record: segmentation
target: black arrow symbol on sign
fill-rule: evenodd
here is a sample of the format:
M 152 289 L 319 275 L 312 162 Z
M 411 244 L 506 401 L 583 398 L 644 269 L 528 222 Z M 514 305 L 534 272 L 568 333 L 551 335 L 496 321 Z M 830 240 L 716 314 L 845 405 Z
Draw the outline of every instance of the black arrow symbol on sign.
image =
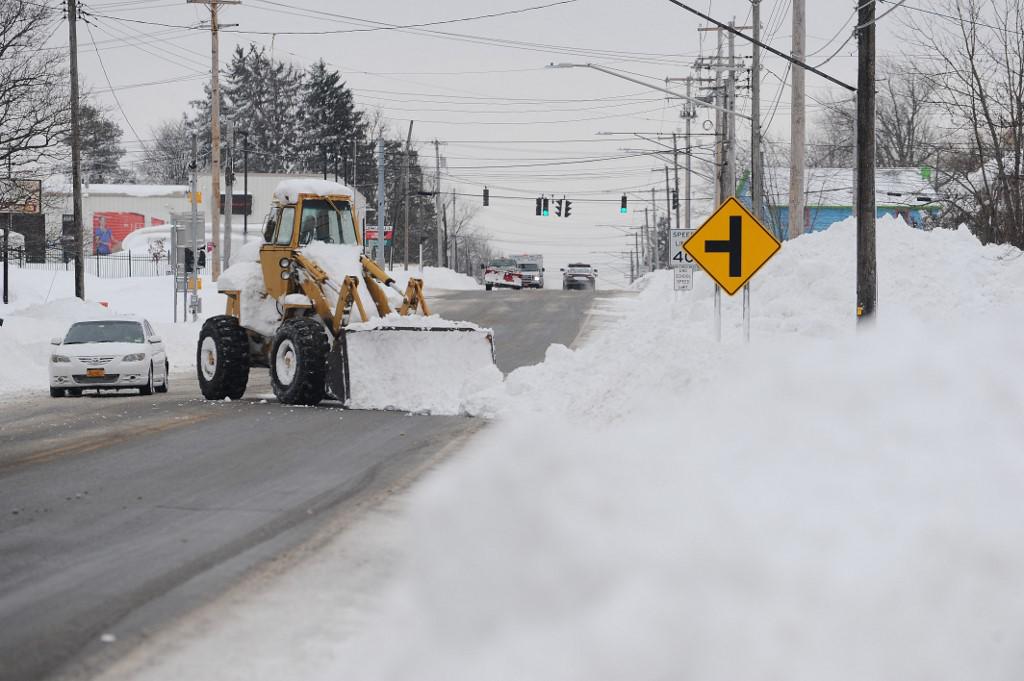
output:
M 730 235 L 728 240 L 709 240 L 705 242 L 705 253 L 729 253 L 729 277 L 742 277 L 742 216 L 734 215 L 729 218 Z

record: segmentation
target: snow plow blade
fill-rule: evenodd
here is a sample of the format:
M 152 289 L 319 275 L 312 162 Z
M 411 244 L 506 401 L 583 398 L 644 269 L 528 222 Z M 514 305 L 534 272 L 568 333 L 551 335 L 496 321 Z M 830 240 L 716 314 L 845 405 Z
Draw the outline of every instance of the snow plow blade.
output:
M 390 316 L 347 326 L 343 335 L 348 357 L 348 407 L 358 409 L 395 410 L 436 414 L 467 414 L 467 403 L 474 395 L 501 383 L 502 375 L 495 365 L 492 331 L 467 322 L 452 322 L 433 317 Z

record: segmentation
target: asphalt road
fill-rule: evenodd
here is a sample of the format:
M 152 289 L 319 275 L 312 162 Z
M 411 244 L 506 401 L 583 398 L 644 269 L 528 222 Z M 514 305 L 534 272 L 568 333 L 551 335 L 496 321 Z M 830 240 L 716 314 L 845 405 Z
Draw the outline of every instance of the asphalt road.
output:
M 482 422 L 466 417 L 409 416 L 403 413 L 344 410 L 328 403 L 316 408 L 289 408 L 274 401 L 265 371 L 256 369 L 245 398 L 234 402 L 205 403 L 192 376 L 175 374 L 170 393 L 145 398 L 125 395 L 57 399 L 28 397 L 0 405 L 0 681 L 86 677 L 167 622 L 209 601 L 250 571 L 287 554 L 339 513 L 358 514 L 456 449 Z M 572 344 L 584 328 L 597 293 L 550 291 L 448 293 L 432 300 L 435 311 L 449 318 L 470 320 L 495 329 L 497 360 L 502 371 L 542 361 L 549 343 Z

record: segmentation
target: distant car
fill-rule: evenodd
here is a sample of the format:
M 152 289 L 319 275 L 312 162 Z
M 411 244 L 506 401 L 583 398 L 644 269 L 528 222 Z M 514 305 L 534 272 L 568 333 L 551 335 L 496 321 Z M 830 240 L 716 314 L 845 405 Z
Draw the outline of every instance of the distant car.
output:
M 112 390 L 138 389 L 141 395 L 150 395 L 154 392 L 166 393 L 169 387 L 169 364 L 164 344 L 146 319 L 114 317 L 73 323 L 63 338 L 53 338 L 49 363 L 50 397 L 81 396 L 83 389 Z
M 577 289 L 582 290 L 594 290 L 596 287 L 597 269 L 585 263 L 570 263 L 567 268 L 562 268 L 563 280 L 562 286 L 563 290 Z
M 515 261 L 509 258 L 499 258 L 490 261 L 487 265 L 480 265 L 484 272 L 483 278 L 485 289 L 489 291 L 496 287 L 503 288 L 523 289 L 522 273 Z

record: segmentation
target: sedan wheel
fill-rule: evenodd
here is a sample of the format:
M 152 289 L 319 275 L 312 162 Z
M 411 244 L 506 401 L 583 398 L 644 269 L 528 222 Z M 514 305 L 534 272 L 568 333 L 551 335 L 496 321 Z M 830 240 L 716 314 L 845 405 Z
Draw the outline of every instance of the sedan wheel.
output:
M 147 384 L 139 389 L 140 395 L 147 396 L 152 395 L 154 391 L 154 383 L 153 368 L 151 364 L 148 375 Z
M 169 364 L 165 362 L 165 371 L 163 380 L 161 384 L 155 387 L 156 393 L 167 393 L 169 390 Z

